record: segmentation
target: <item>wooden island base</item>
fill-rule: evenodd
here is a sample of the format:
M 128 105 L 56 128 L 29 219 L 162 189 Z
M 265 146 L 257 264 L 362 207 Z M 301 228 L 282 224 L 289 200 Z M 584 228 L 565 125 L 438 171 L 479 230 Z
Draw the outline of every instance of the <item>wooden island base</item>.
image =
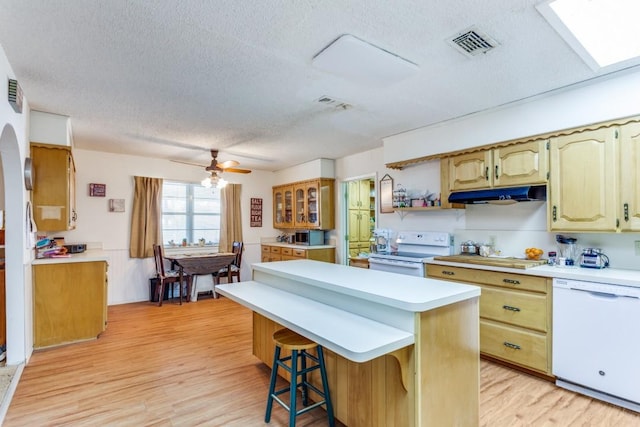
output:
M 349 346 L 332 339 L 334 332 L 322 331 L 314 326 L 332 323 L 333 317 L 313 317 L 312 326 L 308 321 L 310 316 L 319 316 L 314 310 L 316 304 L 313 299 L 300 322 L 295 322 L 295 309 L 282 301 L 293 290 L 300 292 L 292 296 L 292 301 L 305 303 L 300 298 L 303 289 L 326 303 L 330 301 L 316 289 L 292 286 L 290 281 L 278 288 L 277 282 L 282 279 L 280 271 L 274 271 L 273 291 L 277 298 L 273 303 L 266 301 L 264 294 L 257 295 L 270 279 L 262 268 L 259 275 L 254 272 L 254 278 L 261 280 L 220 286 L 221 293 L 253 310 L 253 354 L 268 366 L 272 366 L 274 347 L 272 336 L 276 330 L 286 327 L 322 343 L 324 347 L 330 392 L 336 418 L 349 427 L 392 426 L 427 427 L 479 425 L 479 308 L 477 294 L 458 299 L 449 303 L 402 311 L 409 314 L 414 343 L 400 345 L 387 351 L 381 351 L 369 357 L 354 357 Z M 387 297 L 361 295 L 368 302 L 358 301 L 360 294 L 349 287 L 338 300 L 354 298 L 351 304 L 335 303 L 343 308 L 372 304 L 380 306 L 368 313 L 382 313 L 386 310 L 390 318 L 399 314 L 388 307 L 383 309 Z M 380 272 L 333 265 L 332 268 L 356 278 L 365 273 L 364 281 L 374 279 Z M 436 289 L 445 282 L 427 279 L 416 279 L 423 281 L 420 286 L 432 286 Z M 343 329 L 334 335 L 348 334 L 352 329 L 349 324 L 343 324 Z M 332 285 L 324 290 L 329 295 L 341 290 Z M 311 382 L 320 386 L 320 375 L 312 375 Z M 382 322 L 383 317 L 375 320 L 367 318 L 362 322 Z M 299 283 L 312 284 L 301 277 Z M 279 270 L 279 266 L 267 267 Z M 359 326 L 358 318 L 353 320 Z

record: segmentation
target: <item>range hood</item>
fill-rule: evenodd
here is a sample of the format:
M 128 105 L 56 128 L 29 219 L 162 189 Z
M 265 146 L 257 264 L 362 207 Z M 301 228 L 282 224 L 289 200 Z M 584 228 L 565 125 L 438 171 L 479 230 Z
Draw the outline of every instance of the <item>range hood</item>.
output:
M 466 191 L 451 193 L 448 199 L 449 203 L 466 204 L 510 204 L 525 201 L 542 201 L 546 200 L 546 185 L 540 185 L 538 186 L 529 186 L 502 188 L 498 188 L 482 190 Z

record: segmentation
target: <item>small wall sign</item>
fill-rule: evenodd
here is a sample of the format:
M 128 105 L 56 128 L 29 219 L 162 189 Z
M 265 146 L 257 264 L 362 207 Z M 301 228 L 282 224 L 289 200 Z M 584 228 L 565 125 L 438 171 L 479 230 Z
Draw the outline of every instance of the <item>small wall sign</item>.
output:
M 262 227 L 262 198 L 251 198 L 250 201 L 251 205 L 250 210 L 251 208 L 250 217 L 250 227 Z
M 109 212 L 124 212 L 125 210 L 125 200 L 123 199 L 109 199 Z
M 89 186 L 89 196 L 94 197 L 105 197 L 106 195 L 106 184 L 90 183 Z

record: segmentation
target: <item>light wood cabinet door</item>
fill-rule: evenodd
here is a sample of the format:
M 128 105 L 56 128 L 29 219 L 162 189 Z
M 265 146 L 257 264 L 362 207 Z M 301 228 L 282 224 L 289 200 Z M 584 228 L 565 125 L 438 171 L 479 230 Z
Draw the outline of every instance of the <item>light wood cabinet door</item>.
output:
M 548 214 L 550 231 L 615 231 L 617 227 L 616 153 L 617 127 L 611 127 L 552 138 L 550 142 L 550 166 Z
M 491 187 L 492 183 L 492 175 L 490 171 L 492 170 L 492 154 L 490 150 L 485 150 L 471 153 L 458 155 L 449 159 L 449 181 L 451 190 L 461 190 L 485 188 Z
M 273 227 L 279 229 L 294 228 L 293 187 L 289 185 L 284 186 L 278 186 L 273 188 Z
M 31 144 L 31 154 L 34 178 L 32 195 L 33 213 L 36 224 L 39 231 L 60 231 L 71 230 L 75 228 L 77 218 L 75 196 L 75 167 L 72 154 L 69 147 L 59 146 L 52 146 L 44 144 Z
M 43 264 L 33 266 L 34 286 L 34 347 L 39 348 L 95 338 L 106 328 L 106 261 L 90 262 Z
M 485 354 L 515 363 L 524 367 L 531 368 L 540 371 L 550 373 L 551 369 L 550 348 L 549 350 L 550 341 L 545 334 L 519 328 L 488 320 L 480 319 L 480 351 Z
M 620 169 L 619 180 L 620 198 L 619 209 L 620 227 L 621 231 L 640 231 L 640 123 L 630 123 L 620 127 Z
M 547 182 L 548 164 L 548 140 L 539 140 L 502 147 L 493 149 L 493 183 L 494 187 L 501 187 L 536 184 L 543 184 Z

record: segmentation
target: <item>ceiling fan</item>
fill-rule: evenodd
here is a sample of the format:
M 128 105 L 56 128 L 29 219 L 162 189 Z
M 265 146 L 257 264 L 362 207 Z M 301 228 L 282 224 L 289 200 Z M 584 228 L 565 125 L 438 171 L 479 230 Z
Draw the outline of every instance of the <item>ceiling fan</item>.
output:
M 206 171 L 211 174 L 200 183 L 206 187 L 210 187 L 214 186 L 217 188 L 223 188 L 228 183 L 220 176 L 224 172 L 239 173 L 246 174 L 252 171 L 248 169 L 236 168 L 239 164 L 239 162 L 234 160 L 229 160 L 222 162 L 218 162 L 217 158 L 218 154 L 218 150 L 212 149 L 211 154 L 212 158 L 211 162 L 208 166 L 175 160 L 174 162 L 187 164 L 197 166 L 204 167 Z

